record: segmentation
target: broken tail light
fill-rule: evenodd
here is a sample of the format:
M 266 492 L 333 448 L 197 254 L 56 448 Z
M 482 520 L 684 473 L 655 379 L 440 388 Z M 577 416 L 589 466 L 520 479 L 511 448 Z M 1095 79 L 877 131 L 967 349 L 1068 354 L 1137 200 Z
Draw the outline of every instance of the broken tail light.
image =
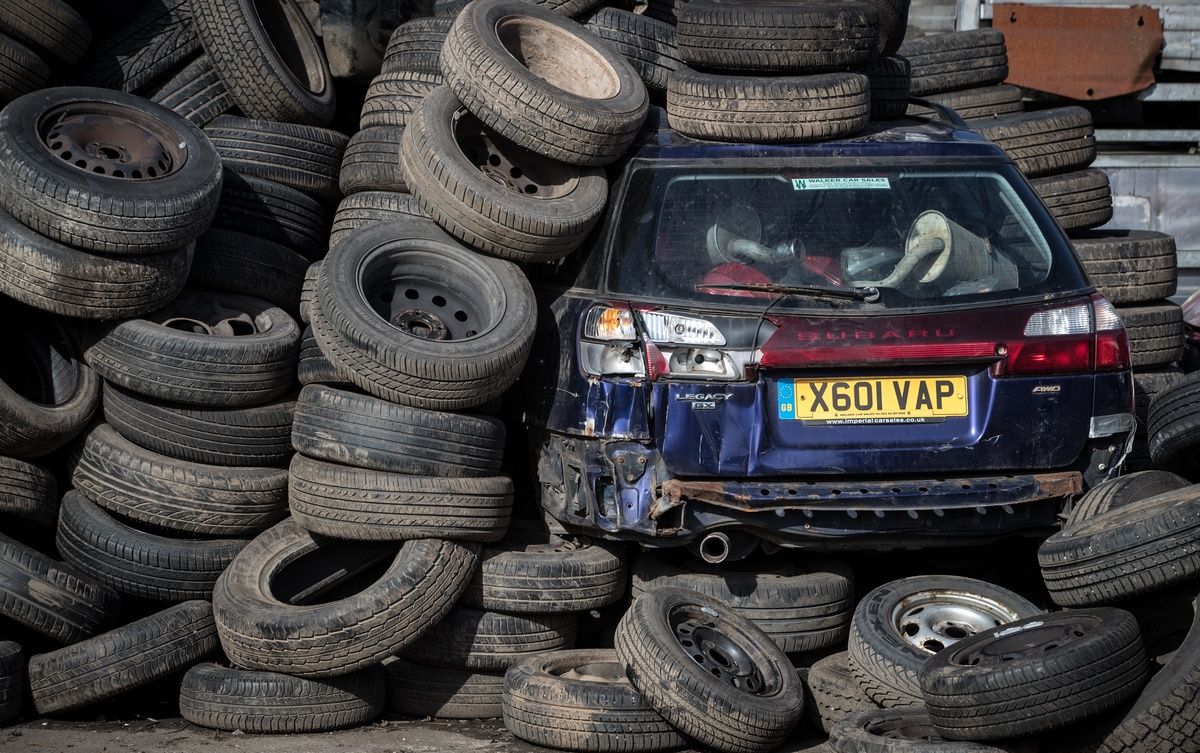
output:
M 674 376 L 700 380 L 741 380 L 753 356 L 753 349 L 739 350 L 725 349 L 726 337 L 714 323 L 702 318 L 646 309 L 612 306 L 597 306 L 588 311 L 582 331 L 581 363 L 585 372 L 595 376 L 643 376 L 652 379 Z

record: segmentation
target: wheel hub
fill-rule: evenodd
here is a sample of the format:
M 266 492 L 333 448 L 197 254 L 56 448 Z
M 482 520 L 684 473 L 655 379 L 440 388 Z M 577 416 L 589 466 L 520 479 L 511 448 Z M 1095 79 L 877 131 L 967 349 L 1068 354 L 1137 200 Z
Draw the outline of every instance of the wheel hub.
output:
M 85 172 L 115 178 L 135 180 L 151 180 L 171 174 L 176 168 L 175 160 L 171 152 L 153 133 L 134 122 L 114 114 L 64 112 L 49 121 L 49 127 L 43 135 L 43 142 L 48 149 L 62 160 Z
M 943 649 L 975 634 L 1018 619 L 1018 615 L 1007 607 L 994 600 L 980 595 L 957 591 L 932 590 L 915 593 L 902 600 L 893 611 L 893 623 L 901 638 L 910 645 L 925 653 L 934 654 Z
M 721 630 L 715 621 L 694 616 L 689 616 L 673 624 L 675 638 L 699 666 L 725 684 L 747 693 L 757 695 L 763 693 L 766 688 L 766 682 L 753 660 L 739 644 Z
M 417 337 L 433 340 L 446 340 L 451 339 L 449 329 L 444 321 L 435 314 L 417 309 L 407 309 L 396 313 L 391 320 L 391 324 L 407 334 Z

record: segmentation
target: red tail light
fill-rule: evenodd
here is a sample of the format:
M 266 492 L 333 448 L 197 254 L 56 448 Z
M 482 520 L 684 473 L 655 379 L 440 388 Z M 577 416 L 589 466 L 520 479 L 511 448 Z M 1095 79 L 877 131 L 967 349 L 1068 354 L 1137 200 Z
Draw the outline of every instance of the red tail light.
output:
M 1125 331 L 1112 304 L 1097 294 L 1088 302 L 1036 312 L 1027 322 L 1021 337 L 1006 343 L 1007 355 L 994 369 L 995 376 L 1017 376 L 1085 373 L 1129 369 L 1131 360 Z

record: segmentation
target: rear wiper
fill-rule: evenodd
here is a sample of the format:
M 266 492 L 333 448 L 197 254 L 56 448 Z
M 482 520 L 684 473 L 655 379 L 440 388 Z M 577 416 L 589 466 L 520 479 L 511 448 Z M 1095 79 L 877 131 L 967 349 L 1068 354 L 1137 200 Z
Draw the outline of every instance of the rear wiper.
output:
M 869 303 L 877 302 L 881 296 L 878 288 L 869 286 L 861 288 L 829 288 L 814 286 L 793 286 L 771 283 L 715 283 L 713 284 L 701 284 L 696 287 L 703 288 L 754 291 L 821 298 L 829 298 L 859 300 Z

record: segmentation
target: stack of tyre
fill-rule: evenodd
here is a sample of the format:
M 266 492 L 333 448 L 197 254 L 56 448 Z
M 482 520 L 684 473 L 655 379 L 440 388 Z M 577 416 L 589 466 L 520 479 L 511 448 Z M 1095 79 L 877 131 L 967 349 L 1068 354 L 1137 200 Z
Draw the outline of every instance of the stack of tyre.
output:
M 69 4 L 60 0 L 13 0 L 0 7 L 0 106 L 23 95 L 45 87 L 55 71 L 74 65 L 84 53 L 91 41 L 93 31 L 88 21 Z
M 1008 73 L 1007 53 L 1003 33 L 992 29 L 979 29 L 912 38 L 901 45 L 898 54 L 908 61 L 911 69 L 910 94 L 915 98 L 950 108 L 964 120 L 976 127 L 993 118 L 1023 112 L 1022 93 L 1020 87 L 1002 84 Z M 917 102 L 907 105 L 909 115 L 929 116 L 933 111 Z

